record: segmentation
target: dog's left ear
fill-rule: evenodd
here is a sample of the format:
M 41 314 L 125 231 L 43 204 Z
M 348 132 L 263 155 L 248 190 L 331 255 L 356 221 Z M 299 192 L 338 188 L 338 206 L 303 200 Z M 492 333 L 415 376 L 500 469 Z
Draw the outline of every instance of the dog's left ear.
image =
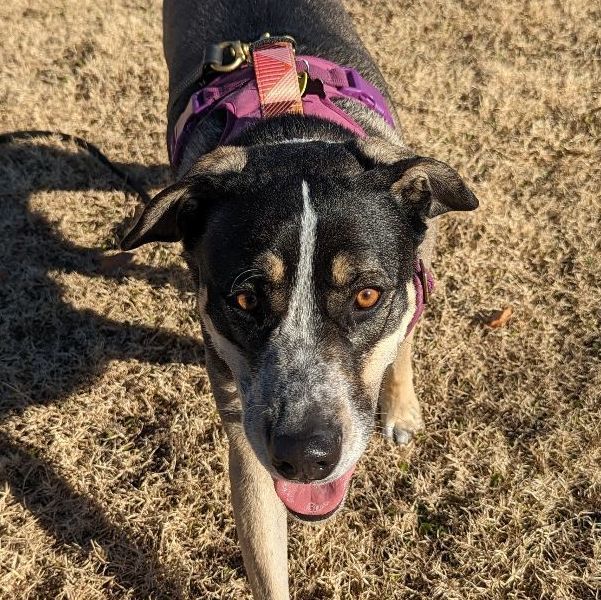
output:
M 465 184 L 458 173 L 446 163 L 430 158 L 417 156 L 407 148 L 394 145 L 379 139 L 368 138 L 356 141 L 356 149 L 361 155 L 367 167 L 386 171 L 386 180 L 391 181 L 390 190 L 394 196 L 412 205 L 422 218 L 432 218 L 450 211 L 465 211 L 477 209 L 479 202 L 477 198 Z
M 144 209 L 133 226 L 120 243 L 121 250 L 131 250 L 149 242 L 179 242 L 183 236 L 183 224 L 195 209 L 198 200 L 196 196 L 202 193 L 202 188 L 209 187 L 218 179 L 243 170 L 247 160 L 246 152 L 242 147 L 222 146 L 201 158 L 180 181 L 168 187 L 155 196 Z
M 416 157 L 408 159 L 402 159 L 390 167 L 396 179 L 391 187 L 391 191 L 395 197 L 399 197 L 414 206 L 422 218 L 432 218 L 450 211 L 466 211 L 476 209 L 479 205 L 478 199 L 465 184 L 457 172 L 444 162 L 424 157 Z

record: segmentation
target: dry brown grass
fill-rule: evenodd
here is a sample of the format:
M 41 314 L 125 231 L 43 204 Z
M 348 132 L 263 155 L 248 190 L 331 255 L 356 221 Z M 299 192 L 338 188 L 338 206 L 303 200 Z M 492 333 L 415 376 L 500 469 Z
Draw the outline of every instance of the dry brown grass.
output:
M 600 306 L 601 52 L 599 3 L 584 0 L 413 2 L 348 0 L 348 6 L 392 88 L 409 141 L 421 151 L 450 162 L 468 176 L 483 205 L 476 214 L 444 219 L 435 271 L 439 281 L 435 299 L 417 333 L 417 387 L 428 428 L 411 451 L 401 451 L 376 438 L 360 464 L 347 509 L 335 521 L 318 528 L 291 525 L 291 581 L 296 599 L 584 599 L 601 597 Z M 207 385 L 191 293 L 176 248 L 156 247 L 142 250 L 121 276 L 98 270 L 99 251 L 114 245 L 114 225 L 133 212 L 136 202 L 100 166 L 72 147 L 53 142 L 0 148 L 0 366 L 0 598 L 247 598 L 248 592 L 235 535 L 225 474 L 226 444 Z M 77 133 L 98 143 L 113 159 L 129 164 L 154 190 L 168 179 L 164 141 L 166 73 L 162 59 L 160 1 L 10 0 L 0 7 L 0 129 L 50 128 Z M 478 324 L 485 315 L 507 304 L 516 312 L 507 327 L 491 331 Z

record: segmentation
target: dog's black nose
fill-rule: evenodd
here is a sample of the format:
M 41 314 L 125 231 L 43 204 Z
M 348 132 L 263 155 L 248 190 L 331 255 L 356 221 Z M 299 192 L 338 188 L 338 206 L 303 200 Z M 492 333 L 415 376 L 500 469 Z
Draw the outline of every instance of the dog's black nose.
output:
M 287 479 L 307 482 L 320 480 L 325 478 L 333 471 L 339 460 L 341 451 L 341 435 L 334 432 L 324 431 L 313 431 L 307 435 L 274 435 L 271 441 L 271 461 L 277 472 Z

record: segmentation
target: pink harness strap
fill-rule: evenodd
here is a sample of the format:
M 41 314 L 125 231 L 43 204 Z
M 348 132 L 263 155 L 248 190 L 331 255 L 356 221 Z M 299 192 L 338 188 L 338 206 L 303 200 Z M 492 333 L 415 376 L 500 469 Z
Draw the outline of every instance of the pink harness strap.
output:
M 303 114 L 303 108 L 301 94 L 296 70 L 294 45 L 289 41 L 268 39 L 252 44 L 252 55 L 254 72 L 259 96 L 261 115 L 266 118 L 283 114 Z

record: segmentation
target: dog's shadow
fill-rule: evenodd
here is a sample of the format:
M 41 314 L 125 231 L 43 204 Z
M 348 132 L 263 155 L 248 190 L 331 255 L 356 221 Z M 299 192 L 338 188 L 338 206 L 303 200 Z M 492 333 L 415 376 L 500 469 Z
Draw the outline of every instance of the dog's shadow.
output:
M 99 249 L 78 246 L 59 234 L 46 219 L 30 209 L 30 193 L 46 190 L 119 190 L 123 184 L 115 178 L 90 178 L 89 173 L 102 173 L 103 168 L 91 157 L 79 152 L 74 153 L 47 146 L 20 143 L 0 146 L 0 228 L 3 233 L 0 247 L 0 422 L 16 416 L 32 406 L 59 402 L 70 394 L 91 384 L 101 375 L 109 360 L 133 358 L 150 363 L 203 363 L 204 349 L 199 339 L 148 326 L 130 325 L 106 317 L 91 310 L 77 310 L 64 300 L 62 287 L 50 277 L 50 272 L 75 272 L 90 278 L 113 276 L 106 272 L 98 273 L 103 254 Z M 153 592 L 153 597 L 176 598 L 181 595 L 175 578 L 160 568 L 155 549 L 121 524 L 112 524 L 97 502 L 74 490 L 49 463 L 37 456 L 37 450 L 16 441 L 6 432 L 0 432 L 0 485 L 8 482 L 12 494 L 50 535 L 86 555 L 94 542 L 103 547 L 107 560 L 103 572 L 136 597 Z M 183 269 L 165 270 L 126 265 L 124 275 L 145 279 L 157 285 L 168 281 L 181 287 L 187 286 Z M 120 164 L 120 168 L 147 186 L 167 184 L 169 169 L 161 165 Z

